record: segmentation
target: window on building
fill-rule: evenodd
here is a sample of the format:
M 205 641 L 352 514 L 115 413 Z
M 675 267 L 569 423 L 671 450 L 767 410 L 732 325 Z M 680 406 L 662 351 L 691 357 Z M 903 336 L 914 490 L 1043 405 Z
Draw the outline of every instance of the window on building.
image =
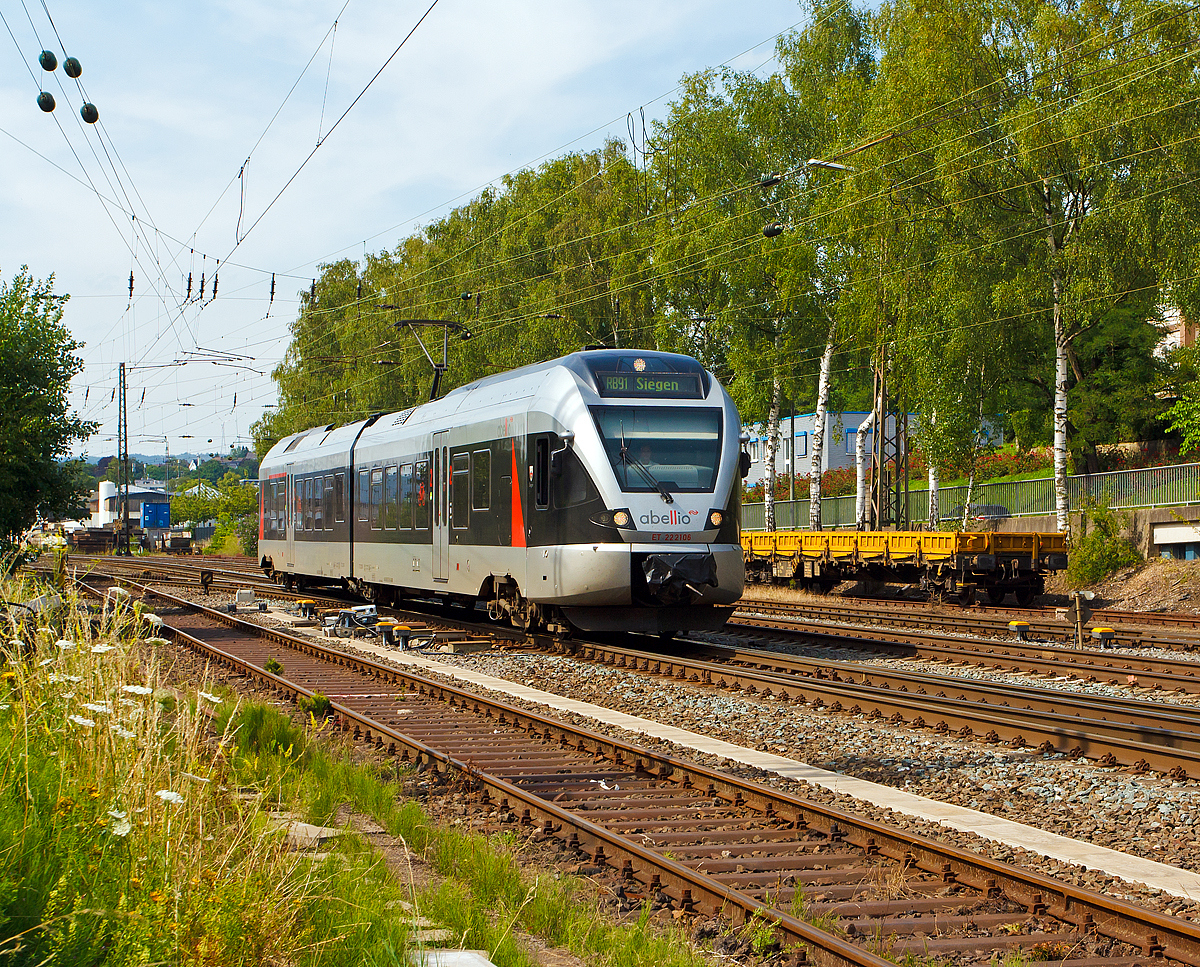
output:
M 845 433 L 845 450 L 846 454 L 855 454 L 856 449 L 857 429 L 847 429 Z
M 399 512 L 398 503 L 399 490 L 398 481 L 398 466 L 393 466 L 385 468 L 383 522 L 384 530 L 397 530 Z
M 452 455 L 452 500 L 450 517 L 452 525 L 455 529 L 464 529 L 469 525 L 470 493 L 470 455 L 466 453 L 457 453 Z
M 808 456 L 808 435 L 807 431 L 802 431 L 795 436 L 795 453 L 798 458 Z
M 490 489 L 491 485 L 490 470 L 490 460 L 491 454 L 489 450 L 479 450 L 472 453 L 472 510 L 488 510 L 490 506 Z
M 381 530 L 382 520 L 383 476 L 383 468 L 376 468 L 371 471 L 370 482 L 370 521 L 372 530 Z

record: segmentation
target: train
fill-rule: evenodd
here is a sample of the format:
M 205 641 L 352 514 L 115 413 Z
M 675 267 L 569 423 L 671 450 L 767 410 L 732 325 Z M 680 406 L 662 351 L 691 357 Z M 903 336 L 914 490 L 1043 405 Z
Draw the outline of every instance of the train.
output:
M 337 584 L 381 605 L 431 597 L 472 608 L 484 603 L 490 617 L 533 632 L 639 632 L 663 635 L 722 628 L 743 591 L 744 566 L 740 527 L 741 486 L 749 465 L 736 406 L 714 375 L 689 356 L 657 351 L 590 349 L 474 381 L 425 404 L 349 424 L 314 427 L 278 440 L 260 464 L 259 563 L 268 576 L 290 587 Z
M 745 532 L 741 540 L 748 583 L 788 583 L 822 595 L 844 580 L 856 580 L 882 584 L 901 582 L 917 584 L 938 600 L 954 599 L 966 607 L 982 592 L 992 604 L 1000 604 L 1010 592 L 1023 607 L 1044 591 L 1046 575 L 1066 569 L 1069 558 L 1066 534 L 1029 532 L 798 530 L 773 532 Z

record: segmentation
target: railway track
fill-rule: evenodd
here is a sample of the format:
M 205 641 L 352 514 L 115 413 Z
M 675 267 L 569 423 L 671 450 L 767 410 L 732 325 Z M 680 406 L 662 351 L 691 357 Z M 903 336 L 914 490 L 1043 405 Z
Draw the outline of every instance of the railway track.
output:
M 1015 620 L 1028 621 L 1030 635 L 1052 641 L 1072 641 L 1073 625 L 1055 614 L 1065 609 L 1047 608 L 1036 609 L 975 607 L 958 610 L 937 610 L 927 602 L 892 600 L 885 605 L 877 601 L 856 601 L 852 599 L 823 599 L 819 601 L 785 601 L 744 596 L 738 604 L 738 613 L 867 624 L 901 624 L 909 628 L 953 631 L 1010 637 L 1009 622 Z M 1127 647 L 1152 647 L 1190 651 L 1200 648 L 1200 615 L 1160 614 L 1096 609 L 1089 625 L 1110 627 L 1116 632 L 1112 643 Z
M 1181 779 L 1200 775 L 1200 752 L 1194 739 L 1200 732 L 1200 710 L 1181 705 L 1082 694 L 1060 689 L 1039 688 L 788 654 L 756 648 L 728 647 L 691 641 L 671 655 L 598 642 L 578 642 L 539 638 L 546 647 L 588 659 L 714 686 L 781 695 L 828 710 L 970 738 L 1094 759 L 1105 765 L 1123 765 L 1142 772 L 1153 770 Z M 1056 654 L 1039 653 L 998 656 L 992 651 L 985 656 L 993 666 L 1004 659 L 1027 671 L 1032 663 L 1055 677 L 1073 676 L 1083 681 L 1105 674 L 1114 685 L 1140 675 L 1152 687 L 1200 690 L 1200 663 L 1177 662 L 1180 668 L 1164 668 L 1148 660 L 1135 663 L 1063 649 Z M 467 620 L 465 614 L 445 622 L 478 634 L 498 635 L 513 644 L 525 640 L 521 633 Z M 430 621 L 429 612 L 384 609 L 384 613 L 406 621 Z M 846 631 L 839 629 L 819 637 L 827 644 L 845 645 Z M 912 648 L 913 634 L 893 635 L 897 649 Z M 783 629 L 812 638 L 811 627 L 792 628 Z M 879 646 L 873 631 L 868 640 Z M 1109 662 L 1106 671 L 1096 663 Z
M 785 943 L 800 945 L 814 964 L 883 967 L 891 960 L 936 958 L 983 965 L 1019 949 L 1028 959 L 1058 959 L 1073 967 L 1121 967 L 1155 959 L 1200 967 L 1200 934 L 1194 925 L 1045 876 L 594 733 L 375 661 L 274 630 L 152 590 L 153 604 L 179 643 L 236 676 L 248 676 L 294 700 L 319 691 L 333 699 L 337 726 L 384 753 L 397 755 L 437 778 L 457 777 L 488 808 L 552 847 L 585 859 L 627 896 L 686 913 L 720 913 L 735 922 L 772 927 Z M 272 655 L 283 662 L 286 677 L 269 674 L 263 666 Z M 801 917 L 835 920 L 837 933 L 820 929 Z M 149 590 L 126 580 L 124 587 L 142 593 Z
M 721 634 L 764 643 L 773 636 L 783 644 L 805 642 L 838 649 L 867 649 L 882 657 L 896 657 L 957 664 L 974 665 L 1050 677 L 1071 677 L 1083 682 L 1100 681 L 1114 686 L 1200 693 L 1200 662 L 1138 655 L 1093 648 L 1077 649 L 1071 646 L 1034 641 L 1000 640 L 913 630 L 888 630 L 880 627 L 847 625 L 790 618 L 741 616 L 731 620 Z
M 1154 770 L 1178 779 L 1200 776 L 1200 750 L 1195 739 L 1200 732 L 1200 710 L 1157 703 L 1107 699 L 1047 689 L 1036 689 L 861 666 L 857 663 L 812 660 L 754 649 L 688 645 L 688 653 L 672 655 L 592 642 L 554 641 L 551 648 L 583 659 L 691 683 L 772 696 L 832 712 L 991 743 L 1095 759 L 1102 765 L 1124 765 L 1140 772 Z

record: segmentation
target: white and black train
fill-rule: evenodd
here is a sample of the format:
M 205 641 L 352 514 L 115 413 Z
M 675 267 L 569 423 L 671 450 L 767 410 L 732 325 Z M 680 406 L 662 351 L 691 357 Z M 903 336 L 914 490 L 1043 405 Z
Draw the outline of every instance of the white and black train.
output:
M 436 595 L 463 603 L 485 602 L 492 617 L 529 629 L 670 633 L 722 627 L 743 590 L 744 568 L 740 537 L 741 446 L 739 414 L 723 386 L 692 357 L 651 351 L 589 350 L 473 382 L 421 406 L 348 425 L 314 428 L 279 441 L 261 463 L 260 557 L 264 570 L 289 586 L 338 582 L 379 603 Z

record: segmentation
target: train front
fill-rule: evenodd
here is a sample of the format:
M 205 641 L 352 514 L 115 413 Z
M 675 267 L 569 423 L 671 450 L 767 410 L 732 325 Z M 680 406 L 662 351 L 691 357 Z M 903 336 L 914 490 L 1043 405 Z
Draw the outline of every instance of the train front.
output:
M 594 591 L 623 584 L 625 607 L 588 607 L 586 594 L 574 602 L 569 587 L 560 587 L 559 603 L 570 623 L 586 631 L 618 630 L 665 634 L 688 630 L 714 630 L 724 626 L 744 588 L 744 567 L 740 539 L 740 421 L 735 405 L 720 383 L 693 358 L 672 353 L 598 350 L 571 356 L 581 389 L 580 410 L 567 424 L 576 427 L 571 449 L 588 470 L 600 493 L 602 509 L 589 513 L 588 524 L 605 535 L 605 542 L 586 554 L 588 585 Z

